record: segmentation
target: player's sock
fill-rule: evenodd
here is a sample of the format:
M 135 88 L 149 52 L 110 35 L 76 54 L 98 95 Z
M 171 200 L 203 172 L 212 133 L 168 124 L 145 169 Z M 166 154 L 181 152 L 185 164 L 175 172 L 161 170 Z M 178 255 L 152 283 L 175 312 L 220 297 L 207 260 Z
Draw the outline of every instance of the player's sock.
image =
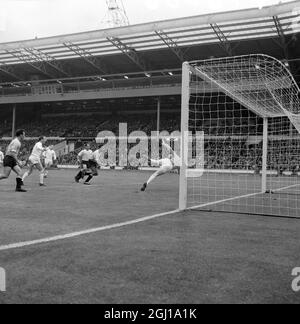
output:
M 149 179 L 147 182 L 147 186 L 156 179 L 157 175 L 155 172 Z
M 40 185 L 44 185 L 44 172 L 40 172 Z
M 85 170 L 84 170 L 82 171 L 81 172 L 81 178 L 79 179 L 85 179 L 83 178 L 87 175 L 87 171 Z
M 93 176 L 90 175 L 86 180 L 85 183 L 86 184 L 90 182 L 92 180 Z
M 29 176 L 29 172 L 25 172 L 22 178 L 22 182 L 24 182 L 27 177 Z
M 76 182 L 79 182 L 80 179 L 82 179 L 82 174 L 83 174 L 81 170 L 76 176 L 75 179 Z

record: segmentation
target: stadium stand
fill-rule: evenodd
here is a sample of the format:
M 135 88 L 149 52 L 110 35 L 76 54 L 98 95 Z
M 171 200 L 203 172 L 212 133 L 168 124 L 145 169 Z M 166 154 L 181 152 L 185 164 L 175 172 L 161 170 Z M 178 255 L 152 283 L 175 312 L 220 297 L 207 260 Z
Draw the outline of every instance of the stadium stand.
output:
M 43 134 L 49 138 L 56 137 L 64 138 L 75 142 L 75 151 L 58 157 L 59 164 L 66 165 L 75 165 L 77 162 L 77 155 L 85 142 L 92 142 L 92 149 L 96 149 L 97 145 L 94 140 L 99 131 L 111 131 L 118 135 L 118 131 L 119 123 L 128 123 L 128 135 L 133 131 L 144 131 L 149 137 L 156 126 L 156 122 L 155 117 L 139 115 L 131 116 L 122 116 L 110 118 L 106 118 L 102 116 L 92 118 L 88 117 L 69 117 L 62 114 L 60 117 L 48 118 L 19 125 L 18 126 L 27 130 L 27 137 L 33 138 Z M 240 116 L 231 124 L 224 125 L 224 120 L 220 119 L 215 126 L 209 124 L 203 125 L 203 129 L 206 134 L 209 133 L 212 138 L 205 141 L 205 167 L 208 169 L 232 169 L 257 170 L 261 169 L 261 161 L 257 160 L 258 150 L 262 150 L 261 144 L 255 145 L 247 145 L 247 139 L 246 135 L 250 133 L 256 134 L 262 132 L 261 125 L 257 124 L 255 118 L 251 119 Z M 299 161 L 295 157 L 297 152 L 299 152 L 299 142 L 295 140 L 292 145 L 288 145 L 285 140 L 278 141 L 274 141 L 272 159 L 267 162 L 273 170 L 277 170 L 281 173 L 285 171 L 289 171 L 296 173 L 300 171 Z M 180 116 L 178 115 L 165 115 L 161 120 L 161 129 L 170 133 L 180 129 Z M 24 142 L 21 158 L 26 159 L 35 143 L 34 138 Z M 240 134 L 244 132 L 245 136 L 243 141 L 235 139 L 235 134 Z M 0 140 L 0 146 L 5 148 L 9 141 Z M 10 131 L 5 131 L 1 134 L 4 138 L 10 136 Z M 47 145 L 59 143 L 59 140 L 50 140 Z M 282 154 L 284 147 L 290 151 Z M 6 122 L 7 128 L 9 130 L 9 122 Z M 5 130 L 5 122 L 1 129 Z

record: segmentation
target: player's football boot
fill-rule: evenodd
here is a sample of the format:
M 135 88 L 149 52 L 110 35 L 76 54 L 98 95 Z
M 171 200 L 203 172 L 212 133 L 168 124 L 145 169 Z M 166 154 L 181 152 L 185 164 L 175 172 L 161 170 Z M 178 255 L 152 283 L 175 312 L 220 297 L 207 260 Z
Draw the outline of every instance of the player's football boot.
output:
M 22 187 L 24 184 L 21 178 L 16 178 L 16 192 L 27 192 L 27 191 L 22 189 Z
M 18 192 L 24 192 L 22 193 L 28 192 L 24 189 L 20 188 L 17 187 L 15 191 Z
M 147 183 L 144 183 L 143 187 L 141 189 L 142 192 L 145 192 L 147 187 Z

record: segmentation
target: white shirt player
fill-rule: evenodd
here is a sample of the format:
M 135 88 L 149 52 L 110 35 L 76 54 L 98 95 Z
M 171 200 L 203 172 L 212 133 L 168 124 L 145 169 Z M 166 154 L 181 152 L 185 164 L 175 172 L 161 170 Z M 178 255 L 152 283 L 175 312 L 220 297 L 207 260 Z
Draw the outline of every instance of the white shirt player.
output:
M 42 143 L 41 142 L 37 142 L 39 143 L 36 143 L 29 158 L 29 161 L 33 164 L 41 164 L 41 159 L 42 155 L 45 150 Z
M 87 150 L 85 149 L 81 151 L 78 155 L 78 157 L 82 159 L 82 161 L 88 162 L 87 161 L 93 160 L 93 151 L 91 150 Z
M 6 152 L 6 155 L 16 158 L 17 158 L 18 155 L 20 151 L 21 147 L 21 143 L 18 138 L 15 138 L 9 145 Z
M 3 164 L 4 156 L 3 152 L 1 150 L 0 152 L 0 165 Z
M 54 160 L 55 161 L 57 157 L 56 158 L 56 154 L 55 151 L 48 148 L 44 153 L 44 155 L 46 162 L 51 162 L 52 164 Z

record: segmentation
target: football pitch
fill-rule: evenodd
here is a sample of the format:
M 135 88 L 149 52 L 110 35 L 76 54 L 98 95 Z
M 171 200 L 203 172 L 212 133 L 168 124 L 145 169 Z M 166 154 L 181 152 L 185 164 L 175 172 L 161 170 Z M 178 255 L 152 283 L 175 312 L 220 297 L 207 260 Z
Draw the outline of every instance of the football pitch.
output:
M 0 292 L 0 303 L 81 303 L 138 304 L 259 303 L 299 303 L 300 295 L 292 291 L 292 270 L 300 265 L 299 244 L 300 220 L 204 211 L 171 212 L 178 208 L 178 175 L 170 174 L 156 180 L 144 194 L 139 189 L 151 173 L 138 171 L 101 171 L 90 187 L 74 183 L 75 170 L 50 171 L 46 189 L 38 186 L 38 173 L 34 173 L 28 180 L 26 186 L 27 194 L 14 193 L 14 176 L 9 180 L 0 182 L 0 265 L 7 273 L 6 292 Z M 235 193 L 234 188 L 227 188 Z

